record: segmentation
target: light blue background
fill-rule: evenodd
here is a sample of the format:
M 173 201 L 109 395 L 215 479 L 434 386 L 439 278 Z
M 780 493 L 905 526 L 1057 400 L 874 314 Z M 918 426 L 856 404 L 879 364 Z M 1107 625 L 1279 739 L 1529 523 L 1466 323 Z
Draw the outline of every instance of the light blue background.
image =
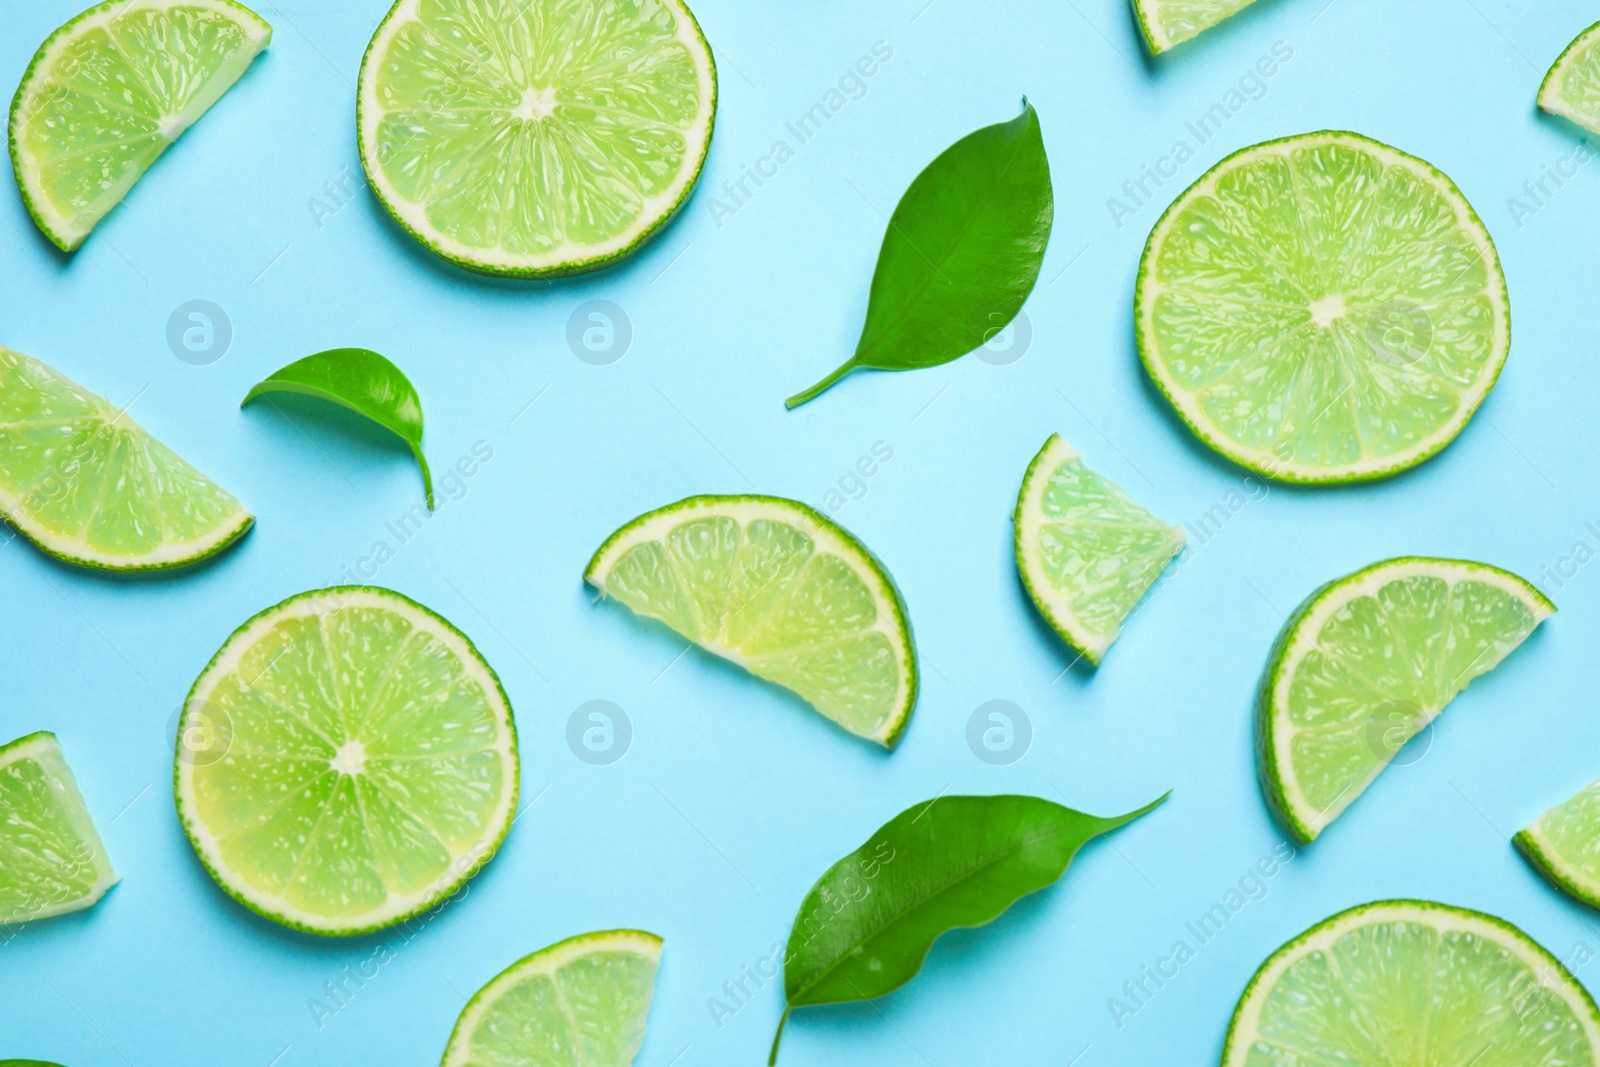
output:
M 1596 533 L 1596 276 L 1600 163 L 1592 163 L 1519 227 L 1506 201 L 1572 151 L 1580 132 L 1533 109 L 1541 72 L 1597 10 L 1508 0 L 1268 0 L 1159 62 L 1145 61 L 1124 0 L 695 3 L 720 64 L 719 120 L 700 191 L 659 239 L 618 269 L 556 285 L 488 281 L 448 267 L 403 234 L 365 192 L 317 226 L 307 202 L 359 166 L 353 140 L 354 78 L 384 0 L 257 7 L 276 27 L 272 47 L 71 258 L 45 245 L 10 187 L 0 191 L 0 338 L 111 398 L 254 509 L 257 529 L 214 564 L 166 578 L 118 581 L 54 563 L 17 538 L 0 548 L 0 736 L 56 730 L 124 881 L 93 911 L 34 925 L 0 947 L 0 1053 L 90 1066 L 434 1064 L 466 996 L 513 959 L 574 932 L 633 924 L 667 939 L 642 1065 L 753 1064 L 765 1055 L 782 1003 L 776 982 L 718 1028 L 706 1002 L 780 940 L 812 879 L 902 807 L 942 792 L 1025 792 L 1112 814 L 1174 789 L 1165 808 L 1083 853 L 1061 884 L 1024 901 L 991 926 L 941 939 L 915 982 L 875 1004 L 799 1012 L 786 1034 L 782 1063 L 1196 1065 L 1215 1062 L 1232 1004 L 1256 965 L 1282 941 L 1337 909 L 1384 896 L 1428 897 L 1504 915 L 1560 955 L 1600 945 L 1596 918 L 1551 890 L 1513 853 L 1506 836 L 1600 774 L 1592 653 L 1600 636 L 1600 564 L 1547 589 L 1562 611 L 1501 668 L 1455 702 L 1420 761 L 1392 770 L 1203 948 L 1184 930 L 1281 841 L 1255 786 L 1249 706 L 1264 655 L 1287 610 L 1322 580 L 1402 552 L 1477 557 L 1536 578 Z M 1326 127 L 1353 129 L 1421 155 L 1457 180 L 1496 237 L 1512 295 L 1515 345 L 1499 385 L 1458 442 L 1417 472 L 1374 486 L 1324 492 L 1273 488 L 1173 569 L 1093 678 L 1073 671 L 1018 589 L 1008 516 L 1025 462 L 1057 430 L 1158 515 L 1189 523 L 1241 486 L 1241 472 L 1205 453 L 1153 395 L 1133 354 L 1129 310 L 1139 250 L 1161 206 L 1219 157 L 1250 142 Z M 518 715 L 528 809 L 470 893 L 411 939 L 315 940 L 258 920 L 215 889 L 172 814 L 170 733 L 178 702 L 211 653 L 244 617 L 293 593 L 334 581 L 383 539 L 398 551 L 375 578 L 446 614 L 500 671 Z M 628 517 L 691 493 L 763 491 L 820 503 L 880 440 L 894 456 L 836 516 L 885 559 L 909 602 L 925 675 L 918 712 L 892 756 L 850 739 L 790 699 L 589 595 L 579 577 L 592 548 Z M 852 350 L 886 213 L 920 167 L 965 132 L 1013 116 L 1023 93 L 1039 107 L 1053 171 L 1057 219 L 1039 285 L 1026 306 L 1035 336 L 1021 361 L 854 377 L 794 414 L 780 403 Z M 368 345 L 399 362 L 425 398 L 428 452 L 438 475 L 481 440 L 495 456 L 403 547 L 384 528 L 421 495 L 402 446 L 308 404 L 237 408 L 249 385 L 288 360 L 335 345 Z M 714 221 L 710 196 L 757 159 L 878 40 L 895 57 L 738 212 Z M 968 715 L 992 698 L 1024 707 L 1036 734 L 1025 759 L 1004 768 L 979 762 L 965 743 Z M 591 698 L 625 707 L 637 736 L 621 762 L 589 767 L 565 746 L 567 716 Z M 615 365 L 581 363 L 564 341 L 573 308 L 598 297 L 627 309 L 635 339 Z M 196 297 L 226 308 L 236 336 L 212 366 L 181 363 L 164 340 L 172 309 Z M 53 0 L 0 9 L 0 81 L 19 78 L 33 49 L 77 4 Z M 1203 147 L 1184 128 L 1282 41 L 1294 55 Z M 1106 201 L 1184 138 L 1198 155 L 1120 229 Z M 1106 1002 L 1183 937 L 1198 954 L 1119 1029 Z M 319 1030 L 307 1002 L 387 942 L 395 957 Z

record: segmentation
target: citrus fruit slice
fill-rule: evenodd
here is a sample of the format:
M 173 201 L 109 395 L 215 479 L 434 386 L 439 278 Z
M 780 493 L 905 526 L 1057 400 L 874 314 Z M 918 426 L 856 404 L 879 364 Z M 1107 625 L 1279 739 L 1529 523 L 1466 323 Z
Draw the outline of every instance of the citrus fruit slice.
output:
M 1120 631 L 1121 624 L 1187 541 L 1182 531 L 1159 520 L 1126 496 L 1118 486 L 1089 469 L 1074 448 L 1054 433 L 1031 462 L 1023 480 L 1014 515 L 1015 558 L 1022 581 L 1039 612 L 1063 640 L 1090 663 L 1097 665 Z
M 1570 895 L 1590 907 L 1600 909 L 1600 782 L 1596 782 L 1558 805 L 1543 812 L 1532 825 L 1514 835 L 1514 844 L 1539 871 Z
M 221 887 L 252 911 L 297 930 L 326 935 L 352 935 L 385 928 L 429 908 L 453 894 L 499 848 L 514 815 L 519 780 L 517 747 L 511 709 L 497 677 L 466 637 L 438 615 L 392 590 L 345 585 L 300 594 L 258 614 L 235 630 L 197 679 L 184 704 L 174 765 L 177 811 L 198 856 Z
M 658 620 L 696 644 L 800 695 L 818 711 L 852 733 L 892 748 L 908 722 L 918 685 L 913 642 L 903 602 L 889 575 L 861 542 L 816 511 L 792 500 L 762 496 L 695 496 L 638 517 L 612 534 L 589 560 L 584 580 L 638 613 Z
M 1133 0 L 1135 13 L 1144 39 L 1151 54 L 1160 54 L 1208 29 L 1251 4 L 1255 0 Z
M 620 5 L 594 0 L 536 0 L 526 3 L 477 0 L 398 0 L 376 30 L 360 68 L 357 116 L 359 151 L 372 188 L 400 225 L 433 252 L 465 268 L 487 273 L 540 278 L 597 269 L 626 255 L 660 228 L 685 201 L 704 163 L 713 127 L 717 85 L 711 51 L 683 0 L 644 0 Z
M 1261 965 L 1241 996 L 1228 1030 L 1221 1067 L 1399 1064 L 1471 1067 L 1591 1067 L 1600 1062 L 1600 1012 L 1586 990 L 1557 959 L 1513 925 L 1486 914 L 1432 902 L 1391 900 L 1362 905 L 1330 917 L 1281 947 Z
M 0 924 L 24 923 L 91 907 L 118 880 L 54 734 L 38 731 L 0 747 Z
M 1148 373 L 1188 426 L 1212 449 L 1263 475 L 1292 483 L 1339 483 L 1387 477 L 1436 454 L 1458 434 L 1492 387 L 1510 349 L 1509 305 L 1501 266 L 1488 232 L 1453 182 L 1425 162 L 1354 133 L 1325 131 L 1258 144 L 1225 158 L 1174 201 L 1154 227 L 1141 260 L 1135 299 L 1137 345 Z
M 41 362 L 0 345 L 0 514 L 44 551 L 68 562 L 107 570 L 136 571 L 176 567 L 212 556 L 245 534 L 254 518 L 237 500 L 136 424 L 128 415 Z
M 32 218 L 50 240 L 65 251 L 76 249 L 94 227 L 126 194 L 156 158 L 226 92 L 270 41 L 271 26 L 234 0 L 109 0 L 86 10 L 56 30 L 37 50 L 12 101 L 9 129 L 10 151 L 19 189 Z
M 1412 737 L 1433 721 L 1449 701 L 1475 678 L 1491 670 L 1557 609 L 1531 585 L 1509 572 L 1478 562 L 1408 557 L 1378 563 L 1320 587 L 1288 618 L 1271 652 L 1256 700 L 1261 780 L 1268 801 L 1298 842 L 1308 843 L 1347 808 Z
M 662 942 L 655 934 L 634 930 L 614 930 L 581 935 L 557 943 L 525 957 L 494 978 L 471 998 L 459 1017 L 442 1060 L 442 1067 L 522 1067 L 535 1063 L 543 1067 L 630 1067 L 642 1044 Z
M 1594 132 L 1600 132 L 1600 23 L 1596 23 L 1579 34 L 1560 55 L 1545 75 L 1535 100 L 1541 109 L 1566 118 Z

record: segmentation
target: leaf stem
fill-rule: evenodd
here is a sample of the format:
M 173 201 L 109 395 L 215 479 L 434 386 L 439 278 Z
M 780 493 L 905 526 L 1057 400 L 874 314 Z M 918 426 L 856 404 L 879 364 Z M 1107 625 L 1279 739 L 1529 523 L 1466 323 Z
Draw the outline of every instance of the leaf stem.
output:
M 791 410 L 813 399 L 832 386 L 856 366 L 856 360 L 851 358 L 823 379 L 808 389 L 789 398 L 785 402 L 786 409 Z
M 769 1057 L 768 1067 L 775 1067 L 777 1059 L 780 1040 L 789 1015 L 792 1010 L 792 1006 L 786 1006 L 777 1028 Z

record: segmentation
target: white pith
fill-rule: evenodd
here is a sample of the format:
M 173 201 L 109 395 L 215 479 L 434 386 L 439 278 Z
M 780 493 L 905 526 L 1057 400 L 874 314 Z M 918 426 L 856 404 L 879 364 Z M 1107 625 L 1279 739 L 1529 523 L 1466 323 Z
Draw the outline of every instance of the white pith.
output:
M 1546 74 L 1536 98 L 1537 105 L 1547 112 L 1561 116 L 1589 130 L 1600 133 L 1600 117 L 1580 110 L 1566 100 L 1560 89 L 1560 84 L 1567 71 L 1579 63 L 1593 61 L 1595 44 L 1600 41 L 1600 24 L 1589 28 L 1572 41 Z
M 93 837 L 84 842 L 92 847 L 99 876 L 81 897 L 60 901 L 32 912 L 23 921 L 34 921 L 85 909 L 98 902 L 120 878 L 113 869 L 97 829 L 87 811 L 87 807 L 55 735 L 48 732 L 39 732 L 0 747 L 0 769 L 27 760 L 37 762 L 56 786 L 65 794 L 62 801 L 80 814 L 87 834 Z

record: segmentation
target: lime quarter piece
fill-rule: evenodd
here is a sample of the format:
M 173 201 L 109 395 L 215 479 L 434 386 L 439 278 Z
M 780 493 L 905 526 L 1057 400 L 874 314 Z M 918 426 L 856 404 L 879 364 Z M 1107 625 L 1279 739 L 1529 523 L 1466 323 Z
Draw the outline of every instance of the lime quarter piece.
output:
M 1564 117 L 1591 131 L 1600 133 L 1600 22 L 1585 30 L 1568 45 L 1545 75 L 1536 98 L 1538 106 L 1546 112 Z
M 1255 0 L 1133 0 L 1133 7 L 1142 35 L 1151 54 L 1160 54 L 1208 29 L 1251 4 Z
M 51 556 L 84 566 L 115 571 L 144 571 L 176 567 L 210 557 L 244 535 L 254 518 L 237 500 L 136 424 L 126 413 L 41 362 L 0 346 L 0 515 Z
M 87 908 L 95 904 L 118 879 L 54 734 L 38 731 L 0 747 L 0 925 L 28 922 Z
M 1184 547 L 1186 539 L 1182 531 L 1159 520 L 1126 496 L 1118 486 L 1089 469 L 1074 448 L 1053 433 L 1027 468 L 1014 513 L 1015 557 L 1021 580 L 1038 611 L 1062 639 L 1091 664 L 1097 665 L 1119 633 L 1122 623 L 1169 563 Z
M 458 1019 L 441 1063 L 446 1067 L 630 1067 L 643 1042 L 662 942 L 654 933 L 625 929 L 584 934 L 557 943 L 523 958 L 494 978 L 473 996 Z
M 476 0 L 398 0 L 375 32 L 360 68 L 357 114 L 359 151 L 373 191 L 401 226 L 429 249 L 460 267 L 492 274 L 529 277 L 561 276 L 604 267 L 624 257 L 657 231 L 683 205 L 704 164 L 716 110 L 716 74 L 710 49 L 683 0 L 638 0 L 623 5 L 600 0 L 554 0 L 508 5 Z
M 1532 825 L 1514 835 L 1514 844 L 1541 873 L 1574 898 L 1592 908 L 1600 909 L 1600 782 L 1596 782 L 1560 804 L 1542 813 Z
M 508 700 L 495 674 L 466 637 L 438 615 L 396 592 L 375 587 L 341 586 L 299 594 L 249 619 L 230 636 L 191 688 L 180 721 L 175 766 L 177 812 L 198 856 L 220 886 L 251 911 L 292 928 L 321 935 L 355 935 L 385 928 L 430 908 L 454 894 L 499 848 L 514 815 L 519 780 L 516 736 Z
M 848 731 L 892 748 L 905 728 L 915 702 L 918 682 L 913 641 L 903 601 L 887 572 L 859 540 L 810 507 L 788 499 L 765 496 L 695 496 L 638 517 L 612 534 L 592 557 L 584 580 L 639 614 L 659 620 L 691 642 L 793 692 Z
M 78 248 L 91 230 L 125 195 L 156 158 L 226 92 L 267 45 L 273 31 L 263 19 L 233 0 L 108 0 L 83 12 L 52 33 L 36 52 L 12 101 L 8 141 L 17 183 L 29 213 L 47 237 L 65 252 Z
M 1221 1067 L 1284 1067 L 1317 1064 L 1475 1065 L 1479 1067 L 1591 1067 L 1600 1062 L 1600 1013 L 1590 995 L 1561 962 L 1516 927 L 1490 915 L 1437 903 L 1412 900 L 1388 900 L 1358 906 L 1320 922 L 1279 949 L 1261 965 L 1241 996 L 1226 1037 Z
M 1257 696 L 1257 727 L 1262 787 L 1269 803 L 1297 842 L 1310 842 L 1360 794 L 1413 736 L 1433 721 L 1452 698 L 1477 677 L 1493 669 L 1557 609 L 1531 585 L 1512 573 L 1483 563 L 1407 556 L 1378 563 L 1322 586 L 1297 608 L 1284 626 L 1270 654 Z
M 268 392 L 290 392 L 326 400 L 351 410 L 401 437 L 409 447 L 421 471 L 429 510 L 435 506 L 431 474 L 422 448 L 423 416 L 420 400 L 414 386 L 399 368 L 379 353 L 363 348 L 338 348 L 317 353 L 284 366 L 252 387 L 240 407 Z
M 1509 352 L 1509 305 L 1502 270 L 1489 234 L 1460 191 L 1445 175 L 1419 159 L 1354 133 L 1324 131 L 1259 144 L 1226 157 L 1174 201 L 1154 227 L 1142 256 L 1135 296 L 1136 342 L 1147 372 L 1187 425 L 1207 446 L 1259 474 L 1292 483 L 1343 483 L 1387 477 L 1427 460 L 1456 437 L 1492 387 Z

